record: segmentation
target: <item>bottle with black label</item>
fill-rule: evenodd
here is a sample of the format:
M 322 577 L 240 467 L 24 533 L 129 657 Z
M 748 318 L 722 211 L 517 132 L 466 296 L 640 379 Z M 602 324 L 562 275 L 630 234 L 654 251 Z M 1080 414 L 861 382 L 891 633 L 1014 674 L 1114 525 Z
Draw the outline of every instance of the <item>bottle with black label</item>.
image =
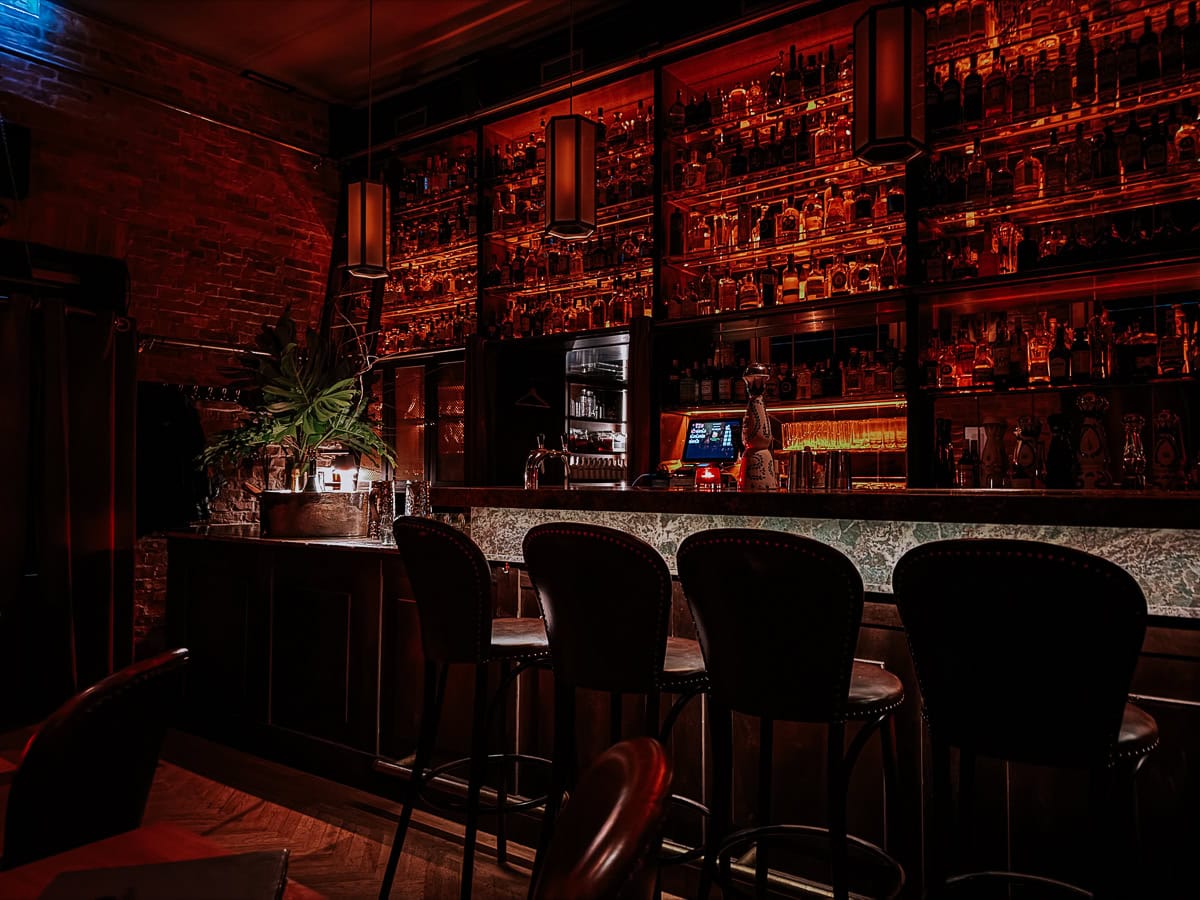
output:
M 796 399 L 796 380 L 792 372 L 789 364 L 785 363 L 780 366 L 780 373 L 778 381 L 778 398 L 780 402 L 794 402 Z
M 1059 324 L 1056 331 L 1055 340 L 1048 354 L 1048 363 L 1050 383 L 1054 385 L 1063 385 L 1069 383 L 1071 379 L 1071 363 L 1072 355 L 1071 350 L 1066 343 L 1064 325 Z

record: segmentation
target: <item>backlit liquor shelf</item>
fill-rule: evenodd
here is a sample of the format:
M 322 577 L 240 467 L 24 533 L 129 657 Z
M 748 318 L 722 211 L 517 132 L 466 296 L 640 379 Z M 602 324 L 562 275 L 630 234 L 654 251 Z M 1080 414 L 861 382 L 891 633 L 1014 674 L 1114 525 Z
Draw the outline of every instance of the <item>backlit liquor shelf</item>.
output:
M 456 212 L 462 205 L 475 204 L 478 188 L 475 184 L 468 184 L 461 187 L 436 194 L 425 198 L 408 201 L 397 199 L 392 202 L 391 213 L 394 219 L 414 220 L 424 216 L 447 212 Z
M 393 272 L 401 271 L 409 266 L 466 263 L 473 263 L 478 259 L 477 242 L 474 235 L 464 235 L 452 241 L 445 243 L 434 243 L 417 248 L 393 249 L 389 263 L 389 270 Z

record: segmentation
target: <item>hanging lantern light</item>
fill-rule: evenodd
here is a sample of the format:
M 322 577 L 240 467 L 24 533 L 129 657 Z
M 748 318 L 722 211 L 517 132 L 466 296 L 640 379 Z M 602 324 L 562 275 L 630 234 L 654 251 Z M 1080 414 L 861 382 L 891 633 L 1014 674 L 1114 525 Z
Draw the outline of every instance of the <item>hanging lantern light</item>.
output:
M 546 139 L 547 189 L 546 214 L 546 233 L 565 240 L 582 239 L 594 233 L 596 226 L 596 123 L 580 115 L 552 116 L 547 126 Z
M 350 274 L 361 278 L 384 278 L 388 275 L 386 255 L 386 195 L 384 185 L 378 181 L 365 178 L 349 185 L 347 202 L 348 218 L 348 242 L 347 265 Z
M 364 178 L 348 185 L 347 208 L 348 223 L 347 240 L 347 269 L 351 275 L 363 278 L 376 279 L 387 277 L 387 194 L 383 182 L 371 178 L 371 160 L 373 88 L 373 0 L 369 4 L 367 139 L 367 172 Z
M 873 165 L 907 162 L 925 150 L 924 92 L 925 48 L 925 14 L 915 3 L 901 1 L 873 7 L 859 18 L 854 30 L 855 73 L 854 96 L 855 100 L 854 139 L 855 156 Z

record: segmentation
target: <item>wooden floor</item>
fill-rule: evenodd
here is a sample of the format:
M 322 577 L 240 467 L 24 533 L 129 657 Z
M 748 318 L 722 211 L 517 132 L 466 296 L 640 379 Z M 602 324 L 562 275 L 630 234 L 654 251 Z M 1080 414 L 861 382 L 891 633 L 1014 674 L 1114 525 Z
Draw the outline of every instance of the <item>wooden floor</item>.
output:
M 289 876 L 330 898 L 376 898 L 400 806 L 394 802 L 187 735 L 171 734 L 149 798 L 146 822 L 167 821 L 186 827 L 234 851 L 282 848 L 290 849 Z M 460 826 L 417 811 L 408 836 L 392 894 L 393 898 L 458 898 L 461 861 Z M 494 863 L 492 836 L 481 833 L 474 878 L 475 898 L 524 898 L 528 887 L 528 849 L 509 844 L 510 857 L 517 855 L 515 867 L 502 869 Z M 15 763 L 27 736 L 28 732 L 0 736 L 0 758 Z M 11 768 L 0 763 L 0 802 L 6 801 Z

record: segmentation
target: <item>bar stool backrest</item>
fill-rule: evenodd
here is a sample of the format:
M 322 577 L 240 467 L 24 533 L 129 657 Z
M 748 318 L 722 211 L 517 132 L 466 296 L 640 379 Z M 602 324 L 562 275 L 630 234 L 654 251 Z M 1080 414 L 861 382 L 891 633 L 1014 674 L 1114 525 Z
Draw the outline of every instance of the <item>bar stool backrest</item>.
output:
M 140 827 L 169 720 L 181 703 L 189 650 L 175 649 L 121 669 L 73 697 L 43 722 L 26 746 L 9 793 L 4 834 L 3 868 L 11 868 Z
M 423 651 L 427 661 L 443 663 L 481 663 L 488 659 L 491 640 L 493 595 L 491 570 L 481 550 L 468 535 L 449 525 L 423 517 L 398 517 L 394 523 L 394 535 L 418 608 Z
M 1090 767 L 1111 762 L 1131 681 L 1145 632 L 1146 602 L 1138 583 L 1118 565 L 1080 551 L 1046 543 L 1011 540 L 962 539 L 924 544 L 906 553 L 897 563 L 893 577 L 894 596 L 908 637 L 930 733 L 938 740 L 996 758 L 1046 765 Z
M 654 548 L 628 533 L 600 526 L 567 522 L 536 525 L 525 536 L 523 554 L 530 578 L 536 590 L 545 622 L 556 681 L 566 686 L 612 692 L 649 694 L 657 688 L 663 666 L 672 593 L 670 573 L 664 560 Z
M 772 719 L 814 722 L 844 722 L 853 659 L 863 610 L 863 584 L 857 569 L 841 552 L 820 542 L 787 533 L 756 529 L 717 529 L 695 533 L 684 540 L 676 553 L 679 576 L 694 614 L 714 702 L 738 712 Z

